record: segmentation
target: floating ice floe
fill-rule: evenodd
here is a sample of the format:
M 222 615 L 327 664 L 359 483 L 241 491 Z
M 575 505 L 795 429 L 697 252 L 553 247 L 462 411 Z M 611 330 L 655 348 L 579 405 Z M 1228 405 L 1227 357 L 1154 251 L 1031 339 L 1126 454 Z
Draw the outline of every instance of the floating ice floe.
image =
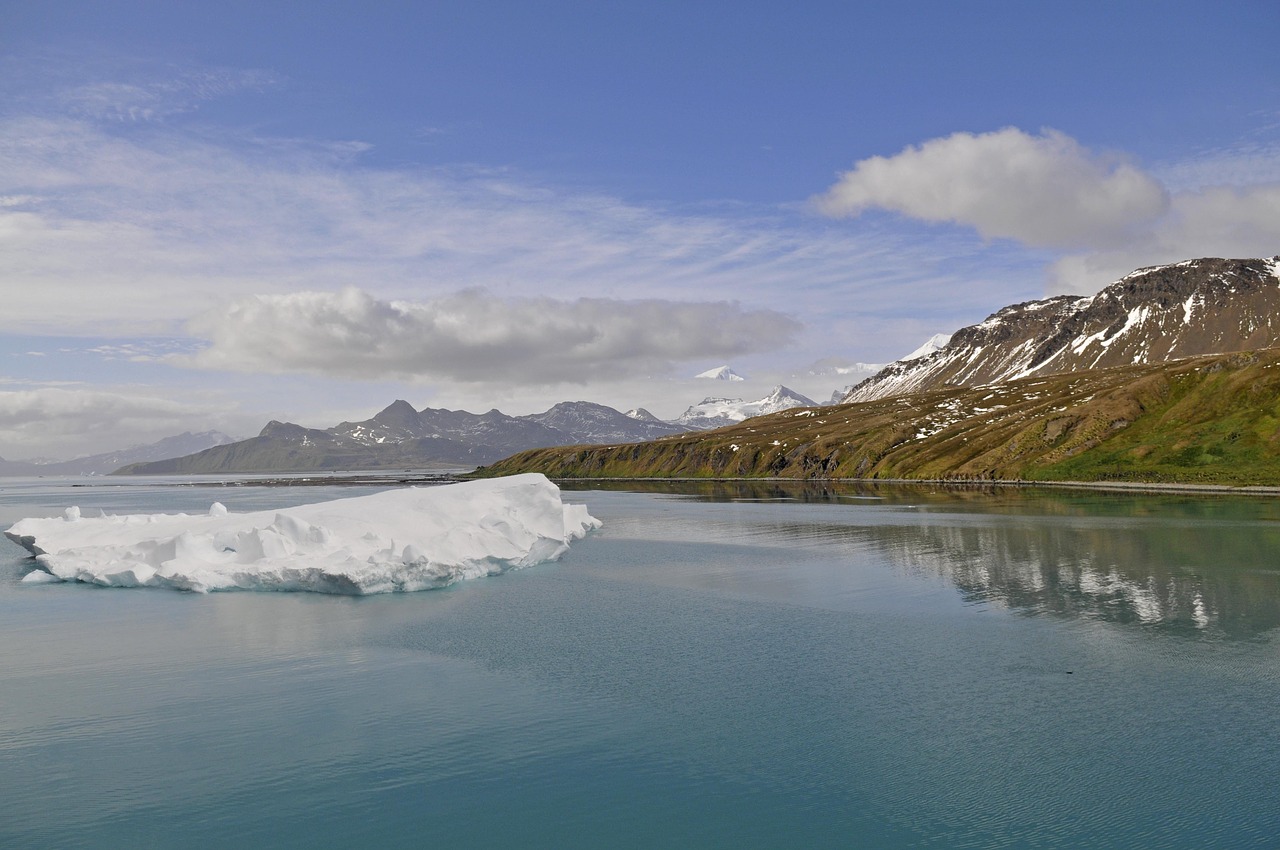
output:
M 602 524 L 581 505 L 564 505 L 558 488 L 539 473 L 425 488 L 408 488 L 272 511 L 233 514 L 216 501 L 205 515 L 165 514 L 83 517 L 77 507 L 68 508 L 61 518 L 22 519 L 4 534 L 33 553 L 40 568 L 23 581 L 79 581 L 115 587 L 161 587 L 200 592 L 241 589 L 363 594 L 430 589 L 559 558 L 570 542 Z

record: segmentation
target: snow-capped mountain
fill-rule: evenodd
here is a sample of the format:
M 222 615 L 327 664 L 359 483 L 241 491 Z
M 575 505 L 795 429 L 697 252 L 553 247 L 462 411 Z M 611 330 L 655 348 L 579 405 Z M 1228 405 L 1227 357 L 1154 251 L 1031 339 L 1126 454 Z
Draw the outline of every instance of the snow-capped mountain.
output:
M 584 401 L 558 403 L 544 413 L 521 418 L 537 422 L 566 434 L 572 443 L 621 443 L 645 441 L 686 430 L 678 426 L 659 420 L 651 414 L 646 418 L 624 414 L 608 406 Z
M 814 401 L 779 384 L 767 397 L 749 402 L 739 399 L 717 398 L 706 398 L 701 403 L 691 406 L 672 423 L 683 426 L 681 430 L 707 430 L 737 423 L 749 418 L 798 407 L 812 407 L 817 405 Z
M 1137 270 L 1092 296 L 1061 296 L 1004 307 L 981 323 L 958 330 L 944 347 L 915 359 L 902 359 L 850 389 L 842 402 L 866 401 L 943 387 L 997 383 L 1023 377 L 1167 361 L 1206 354 L 1223 353 L 1280 346 L 1280 256 L 1269 259 L 1199 259 Z
M 495 409 L 482 414 L 442 409 L 415 410 L 409 402 L 399 399 L 368 420 L 342 423 L 329 429 L 311 429 L 293 423 L 269 422 L 257 437 L 170 460 L 129 466 L 130 474 L 209 473 L 240 471 L 282 471 L 442 466 L 472 466 L 487 463 L 528 448 L 581 444 L 638 442 L 685 431 L 685 427 L 650 418 L 632 417 L 606 406 L 582 401 L 561 403 L 540 414 L 509 416 Z
M 917 360 L 928 356 L 946 347 L 951 339 L 952 334 L 935 334 L 922 345 L 910 353 L 900 358 L 897 362 L 901 362 Z
M 723 365 L 698 374 L 694 376 L 697 379 L 706 379 L 735 382 L 744 381 L 745 377 L 735 372 L 727 365 Z
M 847 363 L 831 358 L 819 361 L 809 368 L 808 375 L 815 376 L 837 376 L 872 373 L 878 372 L 885 367 L 886 363 L 867 363 L 859 362 Z
M 256 437 L 177 458 L 128 466 L 127 474 L 214 473 L 249 471 L 295 471 L 477 466 L 495 461 L 525 449 L 568 445 L 638 443 L 692 430 L 715 428 L 756 416 L 816 403 L 780 385 L 764 398 L 746 403 L 740 399 L 709 399 L 688 409 L 679 419 L 667 423 L 640 407 L 625 414 L 608 406 L 582 401 L 559 403 L 543 413 L 512 417 L 495 409 L 479 415 L 465 411 L 426 408 L 419 410 L 399 399 L 367 420 L 342 423 L 323 430 L 277 421 L 269 422 Z

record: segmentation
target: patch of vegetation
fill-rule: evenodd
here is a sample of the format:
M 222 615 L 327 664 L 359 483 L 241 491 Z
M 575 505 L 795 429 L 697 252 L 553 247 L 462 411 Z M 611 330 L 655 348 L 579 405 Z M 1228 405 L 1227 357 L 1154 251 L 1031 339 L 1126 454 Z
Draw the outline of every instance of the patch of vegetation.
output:
M 537 470 L 554 478 L 643 478 L 942 479 L 960 481 L 1108 481 L 1280 485 L 1280 350 L 1195 358 L 1168 363 L 1030 378 L 1001 385 L 936 391 L 857 404 L 786 411 L 714 431 L 678 435 L 643 444 L 561 447 L 524 452 L 477 471 L 482 476 Z

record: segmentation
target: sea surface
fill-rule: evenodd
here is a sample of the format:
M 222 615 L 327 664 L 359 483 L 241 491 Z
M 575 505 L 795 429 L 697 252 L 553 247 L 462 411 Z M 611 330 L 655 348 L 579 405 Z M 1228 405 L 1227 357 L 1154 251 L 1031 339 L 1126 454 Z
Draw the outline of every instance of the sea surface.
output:
M 297 593 L 192 593 L 18 582 L 34 565 L 20 548 L 0 539 L 0 848 L 713 848 L 1280 847 L 1280 499 L 1024 489 L 738 485 L 565 490 L 605 523 L 558 561 L 428 592 L 355 598 Z M 175 480 L 0 479 L 0 525 L 78 505 L 85 512 L 205 511 L 214 499 L 241 512 L 355 495 L 380 486 L 175 486 Z

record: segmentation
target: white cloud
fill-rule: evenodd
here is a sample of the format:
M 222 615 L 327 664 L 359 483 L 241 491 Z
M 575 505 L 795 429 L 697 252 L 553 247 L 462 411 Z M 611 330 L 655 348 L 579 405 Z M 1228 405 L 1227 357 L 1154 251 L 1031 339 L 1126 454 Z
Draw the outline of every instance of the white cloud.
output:
M 1270 257 L 1280 253 L 1280 183 L 1249 187 L 1215 187 L 1174 196 L 1171 212 L 1154 227 L 1122 248 L 1065 257 L 1054 263 L 1049 272 L 1053 291 L 1089 294 L 1137 268 L 1206 256 L 1236 258 Z
M 1060 132 L 1048 131 L 1038 137 L 1012 128 L 979 135 L 960 133 L 908 148 L 896 156 L 864 159 L 814 202 L 830 216 L 856 215 L 876 207 L 930 222 L 950 222 L 974 227 L 984 237 L 1006 237 L 1031 247 L 1049 247 L 1076 252 L 1049 259 L 1046 292 L 1092 293 L 1137 268 L 1206 256 L 1237 257 L 1274 256 L 1280 249 L 1280 148 L 1271 143 L 1254 143 L 1212 151 L 1184 162 L 1164 164 L 1157 172 L 1180 190 L 1170 193 L 1158 178 L 1116 158 L 1096 156 Z
M 1122 159 L 1092 154 L 1066 135 L 1050 129 L 1035 137 L 1013 127 L 985 134 L 958 133 L 907 148 L 895 156 L 863 159 L 815 202 L 820 210 L 831 216 L 854 216 L 878 207 L 930 222 L 948 222 L 971 226 L 986 238 L 1011 238 L 1036 247 L 1084 247 L 1113 244 L 1165 212 L 1169 200 L 1159 181 Z
M 255 372 L 301 372 L 340 378 L 377 380 L 396 379 L 494 383 L 575 383 L 667 372 L 673 362 L 774 350 L 788 343 L 800 329 L 798 322 L 771 310 L 746 310 L 736 303 L 582 298 L 570 301 L 547 298 L 502 299 L 480 291 L 467 291 L 424 302 L 384 301 L 354 287 L 337 293 L 306 292 L 245 298 L 191 322 L 190 332 L 211 342 L 209 347 L 193 356 L 175 355 L 173 362 L 205 368 Z
M 206 430 L 212 417 L 220 412 L 208 406 L 142 393 L 44 387 L 36 389 L 0 392 L 0 444 L 6 447 L 6 459 L 13 460 L 39 453 L 67 458 L 149 442 L 187 430 Z
M 921 242 L 908 224 L 863 223 L 857 232 L 795 211 L 728 206 L 676 209 L 630 203 L 599 193 L 568 191 L 503 171 L 473 169 L 377 169 L 361 163 L 358 144 L 210 138 L 167 125 L 131 126 L 112 133 L 89 121 L 31 117 L 0 119 L 0 181 L 20 203 L 0 208 L 0 263 L 8 286 L 23 294 L 0 310 L 0 332 L 117 337 L 178 334 L 186 320 L 234 299 L 306 290 L 334 292 L 352 284 L 383 300 L 420 301 L 478 287 L 507 299 L 533 295 L 627 299 L 738 301 L 747 309 L 770 309 L 793 315 L 810 330 L 799 342 L 816 348 L 808 359 L 844 349 L 861 357 L 879 357 L 903 346 L 894 322 L 907 313 L 945 313 L 948 327 L 985 314 L 993 305 L 1035 296 L 1039 259 L 1006 246 L 980 246 L 966 234 L 933 234 Z

